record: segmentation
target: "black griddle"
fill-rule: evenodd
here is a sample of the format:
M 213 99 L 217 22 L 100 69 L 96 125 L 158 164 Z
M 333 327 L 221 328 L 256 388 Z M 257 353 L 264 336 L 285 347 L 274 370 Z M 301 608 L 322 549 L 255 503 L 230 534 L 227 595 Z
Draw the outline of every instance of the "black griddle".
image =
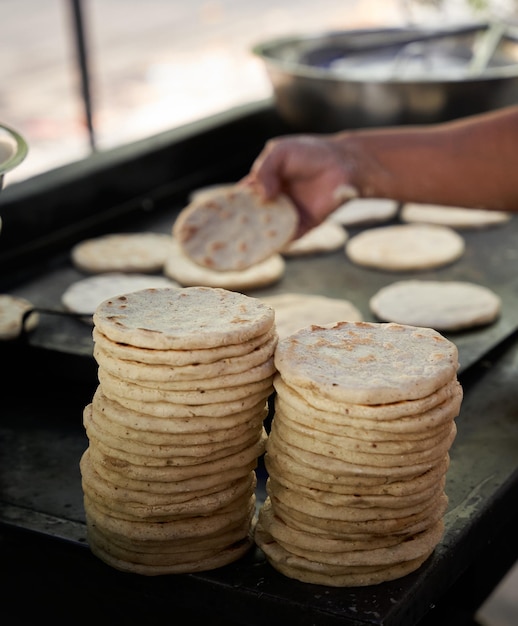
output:
M 7 188 L 0 196 L 0 211 L 4 226 L 0 239 L 0 283 L 2 291 L 26 297 L 41 311 L 39 327 L 33 333 L 0 345 L 4 370 L 0 435 L 0 560 L 9 576 L 4 599 L 8 616 L 30 616 L 34 610 L 70 624 L 70 613 L 61 610 L 64 594 L 75 603 L 75 624 L 102 616 L 118 623 L 193 623 L 200 618 L 210 624 L 384 625 L 471 624 L 474 612 L 516 560 L 518 511 L 518 266 L 518 217 L 507 224 L 478 231 L 462 231 L 467 246 L 463 258 L 449 266 L 417 275 L 423 279 L 468 280 L 491 287 L 503 300 L 502 316 L 493 325 L 447 336 L 458 346 L 461 366 L 459 377 L 465 392 L 445 490 L 450 498 L 444 539 L 421 569 L 399 580 L 365 588 L 333 588 L 301 583 L 276 573 L 257 548 L 235 564 L 206 573 L 147 578 L 118 572 L 96 559 L 87 547 L 78 460 L 88 444 L 82 424 L 82 411 L 98 385 L 90 325 L 64 312 L 59 298 L 68 285 L 84 276 L 70 264 L 69 247 L 83 238 L 107 232 L 140 231 L 168 232 L 192 190 L 203 185 L 236 180 L 245 174 L 266 139 L 287 131 L 268 103 L 259 103 L 69 166 Z M 288 259 L 285 277 L 275 285 L 249 293 L 257 296 L 291 291 L 350 298 L 369 320 L 368 300 L 381 286 L 416 274 L 383 272 L 356 267 L 340 252 Z M 257 471 L 259 504 L 264 498 L 265 470 L 261 459 Z

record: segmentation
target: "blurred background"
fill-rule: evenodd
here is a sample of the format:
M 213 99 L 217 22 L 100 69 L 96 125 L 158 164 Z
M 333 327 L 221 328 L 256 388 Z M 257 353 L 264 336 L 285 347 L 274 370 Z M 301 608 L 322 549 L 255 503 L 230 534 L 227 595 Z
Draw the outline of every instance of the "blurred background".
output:
M 246 103 L 271 97 L 271 86 L 261 61 L 251 53 L 253 45 L 268 38 L 293 34 L 355 28 L 397 26 L 413 24 L 440 25 L 487 18 L 512 19 L 517 0 L 310 0 L 188 0 L 2 0 L 2 18 L 0 26 L 0 121 L 21 133 L 29 145 L 29 154 L 23 163 L 8 175 L 6 185 L 87 156 L 91 150 L 104 150 L 140 139 Z M 84 39 L 90 106 L 86 111 L 80 67 L 79 15 Z
M 23 180 L 88 156 L 93 151 L 109 150 L 244 104 L 271 98 L 272 88 L 262 63 L 251 51 L 256 43 L 277 36 L 345 29 L 417 25 L 452 24 L 496 19 L 507 23 L 516 20 L 518 2 L 513 0 L 240 0 L 19 0 L 1 0 L 2 14 L 0 25 L 0 122 L 17 130 L 27 141 L 30 151 L 23 163 L 8 175 L 5 185 Z M 485 626 L 512 626 L 518 624 L 518 570 L 514 569 L 485 604 L 477 619 Z M 82 83 L 81 44 L 84 48 L 88 84 Z

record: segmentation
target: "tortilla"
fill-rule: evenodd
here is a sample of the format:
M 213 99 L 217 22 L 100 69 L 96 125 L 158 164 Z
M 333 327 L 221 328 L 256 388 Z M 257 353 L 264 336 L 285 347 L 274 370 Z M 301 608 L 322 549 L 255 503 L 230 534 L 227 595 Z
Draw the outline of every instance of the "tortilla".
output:
M 79 242 L 71 249 L 71 259 L 76 268 L 87 273 L 122 272 L 152 273 L 161 271 L 170 248 L 171 238 L 169 234 L 145 232 L 136 232 L 134 233 L 116 233 L 104 235 Z
M 262 301 L 275 310 L 275 324 L 279 338 L 282 339 L 301 329 L 313 324 L 321 325 L 341 321 L 362 321 L 363 317 L 358 308 L 348 300 L 313 294 L 293 293 L 282 293 L 261 297 Z
M 278 394 L 281 393 L 284 401 L 298 408 L 302 405 L 314 414 L 315 410 L 325 412 L 325 420 L 339 424 L 350 422 L 353 425 L 367 424 L 371 421 L 370 427 L 395 432 L 419 431 L 424 428 L 429 428 L 444 423 L 444 414 L 449 420 L 451 410 L 458 410 L 463 394 L 462 388 L 456 379 L 451 380 L 430 394 L 413 400 L 403 400 L 395 402 L 369 405 L 334 401 L 307 387 L 293 387 L 287 383 L 278 374 L 274 378 L 274 386 Z
M 266 514 L 261 510 L 258 522 L 259 526 L 267 529 L 280 545 L 284 546 L 292 553 L 322 564 L 358 566 L 386 565 L 414 559 L 420 554 L 429 554 L 442 537 L 444 530 L 444 524 L 442 520 L 438 521 L 428 529 L 407 538 L 405 542 L 394 543 L 393 545 L 376 547 L 371 546 L 366 549 L 355 549 L 355 542 L 332 540 L 330 548 L 317 550 L 316 546 L 307 545 L 300 547 L 295 543 L 287 526 L 283 524 L 281 519 L 269 514 L 267 509 Z M 317 543 L 326 544 L 321 539 Z
M 353 587 L 374 585 L 384 582 L 400 578 L 418 569 L 430 555 L 432 551 L 420 557 L 392 565 L 367 567 L 357 566 L 333 566 L 295 555 L 287 550 L 274 540 L 272 536 L 258 523 L 255 533 L 256 542 L 266 555 L 273 567 L 281 573 L 289 577 L 307 583 L 336 587 Z
M 288 244 L 281 252 L 284 256 L 291 257 L 303 256 L 330 252 L 341 249 L 348 238 L 348 233 L 340 224 L 326 219 L 317 226 L 310 230 L 300 237 L 289 242 Z
M 192 287 L 183 289 L 147 289 L 104 301 L 98 306 L 94 316 L 94 323 L 101 332 L 113 341 L 129 344 L 138 347 L 154 349 L 197 349 L 245 342 L 270 330 L 274 322 L 274 311 L 257 299 L 226 290 L 203 287 Z
M 285 262 L 281 254 L 275 253 L 263 260 L 244 269 L 221 271 L 199 265 L 187 257 L 177 242 L 174 239 L 164 265 L 164 274 L 184 287 L 195 286 L 205 286 L 240 291 L 252 290 L 271 285 L 279 281 L 285 274 Z
M 172 233 L 186 256 L 199 265 L 213 270 L 224 271 L 243 270 L 265 260 L 281 250 L 292 240 L 298 227 L 298 213 L 292 202 L 286 196 L 280 196 L 272 201 L 266 201 L 252 188 L 237 185 L 233 188 L 221 187 L 205 192 L 181 211 L 174 223 Z
M 197 554 L 187 562 L 179 562 L 173 558 L 166 563 L 161 558 L 158 564 L 154 559 L 152 563 L 140 563 L 131 552 L 120 555 L 113 554 L 113 545 L 109 551 L 101 542 L 98 536 L 98 526 L 94 524 L 87 517 L 87 535 L 92 552 L 99 558 L 112 567 L 124 572 L 149 576 L 191 573 L 211 570 L 222 567 L 237 560 L 246 554 L 253 546 L 253 541 L 249 537 L 219 551 L 201 556 Z
M 297 483 L 298 489 L 309 491 L 317 490 L 321 496 L 327 493 L 330 498 L 343 495 L 354 498 L 357 505 L 361 506 L 383 498 L 412 497 L 417 493 L 429 491 L 431 487 L 440 484 L 444 487 L 445 477 L 449 464 L 449 455 L 447 455 L 430 469 L 420 474 L 413 476 L 411 480 L 405 480 L 390 482 L 383 482 L 375 477 L 370 481 L 363 480 L 364 477 L 350 476 L 347 482 L 344 475 L 341 480 L 336 480 L 323 470 L 321 471 L 316 470 L 310 471 L 295 460 L 285 455 L 276 456 L 266 452 L 265 457 L 265 464 L 271 476 L 275 476 L 278 481 Z
M 328 219 L 344 226 L 357 226 L 389 221 L 397 215 L 399 205 L 397 201 L 391 199 L 377 198 L 354 198 L 340 206 L 330 215 Z
M 175 405 L 181 404 L 195 407 L 228 402 L 230 403 L 262 393 L 267 397 L 273 390 L 272 379 L 271 375 L 263 379 L 243 384 L 220 388 L 206 389 L 201 385 L 193 385 L 191 389 L 174 390 L 161 388 L 159 384 L 149 386 L 141 385 L 134 381 L 123 379 L 113 375 L 103 368 L 99 368 L 98 377 L 104 393 L 110 397 L 111 394 L 130 400 L 153 403 L 169 403 Z
M 464 281 L 407 280 L 395 282 L 382 288 L 372 296 L 369 302 L 370 309 L 379 320 L 409 325 L 434 328 L 439 331 L 457 331 L 492 323 L 499 317 L 501 309 L 501 298 L 492 290 L 484 286 Z
M 506 223 L 511 219 L 512 214 L 508 212 L 492 210 L 428 204 L 408 203 L 402 206 L 401 215 L 402 221 L 409 223 L 422 223 L 443 225 L 458 229 L 469 229 L 486 228 L 492 226 Z
M 108 419 L 121 425 L 130 427 L 139 431 L 148 431 L 156 433 L 184 434 L 207 433 L 221 429 L 233 428 L 239 425 L 254 423 L 259 415 L 264 415 L 266 400 L 262 394 L 258 394 L 250 403 L 241 402 L 237 403 L 237 409 L 232 412 L 233 407 L 223 405 L 210 405 L 206 411 L 207 415 L 197 415 L 190 405 L 182 406 L 167 404 L 165 412 L 157 415 L 152 414 L 153 409 L 148 407 L 145 403 L 136 403 L 134 408 L 124 406 L 116 400 L 112 400 L 104 393 L 99 385 L 92 398 L 93 410 L 98 412 Z M 149 409 L 144 413 L 141 408 Z
M 126 274 L 119 272 L 108 272 L 103 274 L 94 275 L 74 282 L 66 288 L 61 297 L 62 304 L 69 311 L 87 316 L 92 316 L 97 306 L 107 299 L 120 295 L 147 288 L 162 288 L 166 287 L 179 288 L 179 284 L 163 276 L 144 274 Z M 87 320 L 91 322 L 91 318 Z
M 345 252 L 347 257 L 355 264 L 385 271 L 414 271 L 437 268 L 454 262 L 464 254 L 465 246 L 463 238 L 452 229 L 446 226 L 426 224 L 399 224 L 366 230 L 353 237 L 346 243 Z
M 283 379 L 292 386 L 318 390 L 319 394 L 335 401 L 371 405 L 375 405 L 422 398 L 434 392 L 455 377 L 458 366 L 458 351 L 456 346 L 437 332 L 431 329 L 393 324 L 379 324 L 364 322 L 341 322 L 327 326 L 313 326 L 302 330 L 279 342 L 275 355 L 275 364 Z
M 149 349 L 137 347 L 122 343 L 112 341 L 102 333 L 94 327 L 92 334 L 95 343 L 103 350 L 110 353 L 113 357 L 125 361 L 134 361 L 150 365 L 160 365 L 177 366 L 213 363 L 225 359 L 249 354 L 273 338 L 277 334 L 273 325 L 267 332 L 244 342 L 203 349 L 184 350 L 160 349 Z
M 431 453 L 436 457 L 435 450 L 445 442 L 449 441 L 455 434 L 455 428 L 451 422 L 451 417 L 444 426 L 428 435 L 424 434 L 419 438 L 411 438 L 399 437 L 378 431 L 378 436 L 370 438 L 371 429 L 365 429 L 364 433 L 359 436 L 355 436 L 345 427 L 341 432 L 330 433 L 299 422 L 295 413 L 283 410 L 282 398 L 276 398 L 275 428 L 282 428 L 283 438 L 288 437 L 299 447 L 326 454 L 328 449 L 331 456 L 349 461 L 355 461 L 361 464 L 361 459 L 365 459 L 368 463 L 377 464 L 389 463 L 400 465 L 411 457 L 414 461 L 426 459 Z

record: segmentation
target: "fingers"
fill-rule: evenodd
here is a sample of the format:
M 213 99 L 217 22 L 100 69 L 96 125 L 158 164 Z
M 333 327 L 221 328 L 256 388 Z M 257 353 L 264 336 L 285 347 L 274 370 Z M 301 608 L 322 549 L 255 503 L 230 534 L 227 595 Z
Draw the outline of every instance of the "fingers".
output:
M 282 165 L 285 157 L 283 151 L 278 148 L 279 143 L 275 140 L 270 140 L 262 151 L 255 160 L 246 179 L 248 184 L 255 185 L 266 200 L 274 199 L 281 192 L 282 186 Z

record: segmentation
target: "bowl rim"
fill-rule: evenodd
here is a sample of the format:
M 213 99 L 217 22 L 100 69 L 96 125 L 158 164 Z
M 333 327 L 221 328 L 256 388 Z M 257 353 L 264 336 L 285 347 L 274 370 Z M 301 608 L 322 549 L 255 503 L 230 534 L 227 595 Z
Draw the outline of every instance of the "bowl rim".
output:
M 0 123 L 0 132 L 3 131 L 15 142 L 15 149 L 12 155 L 4 161 L 0 163 L 0 176 L 11 170 L 22 162 L 28 154 L 28 145 L 22 135 L 9 126 Z

